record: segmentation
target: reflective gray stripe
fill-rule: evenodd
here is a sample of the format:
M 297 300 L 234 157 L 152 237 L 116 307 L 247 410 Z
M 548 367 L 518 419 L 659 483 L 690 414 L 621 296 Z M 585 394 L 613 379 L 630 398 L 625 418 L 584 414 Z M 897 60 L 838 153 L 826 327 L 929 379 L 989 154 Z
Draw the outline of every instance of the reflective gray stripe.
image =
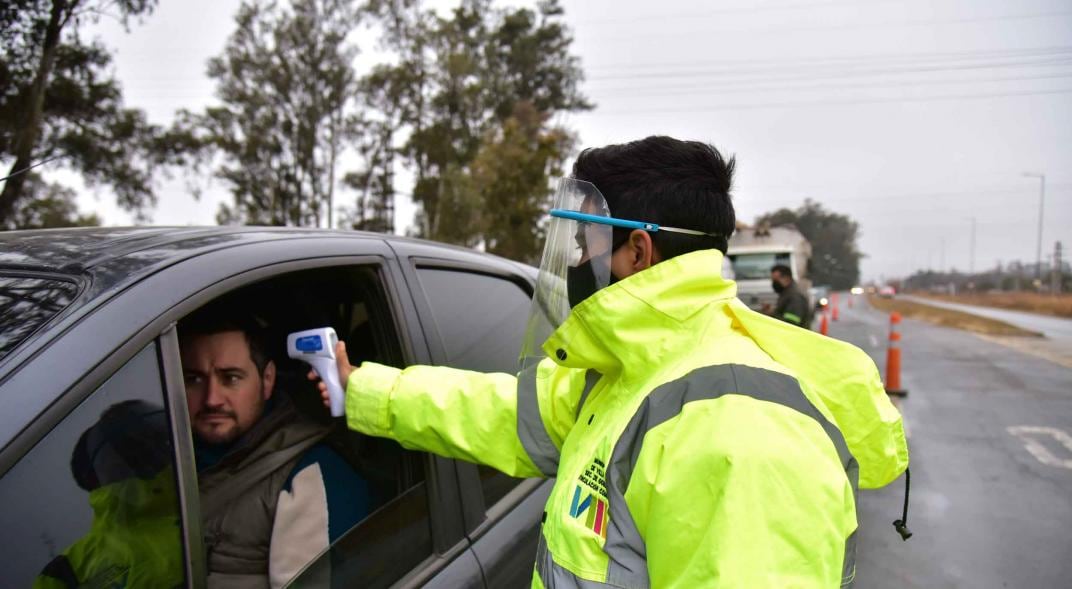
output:
M 545 476 L 552 477 L 556 475 L 560 452 L 548 435 L 541 418 L 536 387 L 536 378 L 538 363 L 534 363 L 519 374 L 517 380 L 517 431 L 520 442 L 533 463 Z
M 591 391 L 602 377 L 602 376 L 599 372 L 590 369 L 585 372 L 585 387 L 579 399 L 575 415 L 575 419 L 579 418 L 582 409 Z
M 623 432 L 613 451 L 607 474 L 610 516 L 604 550 L 609 558 L 607 581 L 613 585 L 626 588 L 649 586 L 646 564 L 646 547 L 627 506 L 624 496 L 640 453 L 644 436 L 652 429 L 678 415 L 686 403 L 719 398 L 726 394 L 740 394 L 759 400 L 780 404 L 813 418 L 821 425 L 835 447 L 852 486 L 855 500 L 858 486 L 858 465 L 849 450 L 840 431 L 811 404 L 794 378 L 777 372 L 740 365 L 718 365 L 698 369 L 678 380 L 661 385 L 647 396 Z M 843 586 L 851 586 L 855 569 L 855 532 L 846 542 L 843 570 Z

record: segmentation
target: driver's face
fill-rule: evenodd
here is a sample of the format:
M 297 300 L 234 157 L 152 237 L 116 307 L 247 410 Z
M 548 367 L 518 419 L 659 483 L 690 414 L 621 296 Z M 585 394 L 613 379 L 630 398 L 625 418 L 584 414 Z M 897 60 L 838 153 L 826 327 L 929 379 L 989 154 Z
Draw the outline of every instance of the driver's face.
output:
M 263 413 L 266 401 L 271 396 L 274 383 L 275 367 L 270 361 L 261 373 L 252 359 L 249 346 L 243 333 L 238 331 L 229 331 L 216 334 L 194 336 L 182 342 L 181 353 L 189 415 L 194 433 L 203 441 L 210 444 L 230 443 L 254 426 Z

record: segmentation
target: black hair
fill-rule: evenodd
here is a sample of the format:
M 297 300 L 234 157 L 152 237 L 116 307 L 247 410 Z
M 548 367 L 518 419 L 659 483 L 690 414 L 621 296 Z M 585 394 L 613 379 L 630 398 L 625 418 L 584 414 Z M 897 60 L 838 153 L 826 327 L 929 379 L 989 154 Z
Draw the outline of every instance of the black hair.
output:
M 270 360 L 268 352 L 267 333 L 255 317 L 244 311 L 234 302 L 210 303 L 179 321 L 178 329 L 180 340 L 184 342 L 193 337 L 214 335 L 227 332 L 236 331 L 243 333 L 249 348 L 251 358 L 257 368 L 259 374 L 263 376 L 264 370 Z
M 115 404 L 106 409 L 95 424 L 81 434 L 72 453 L 70 465 L 76 484 L 88 492 L 105 485 L 136 477 L 145 480 L 150 479 L 169 465 L 171 460 L 168 428 L 165 411 L 162 407 L 139 400 L 127 400 Z M 98 460 L 98 454 L 107 446 L 112 452 L 109 460 Z
M 771 267 L 771 272 L 776 273 L 783 277 L 792 278 L 792 274 L 791 270 L 788 265 L 782 264 L 777 264 Z
M 573 178 L 593 183 L 603 195 L 613 217 L 711 233 L 718 237 L 691 235 L 661 231 L 652 233 L 652 241 L 662 257 L 666 259 L 701 249 L 717 249 L 723 253 L 727 250 L 729 237 L 735 228 L 735 214 L 730 195 L 735 158 L 725 159 L 715 147 L 698 141 L 684 141 L 664 136 L 652 136 L 638 141 L 585 150 L 579 156 L 573 167 Z M 631 229 L 614 228 L 614 246 L 616 250 L 629 236 Z

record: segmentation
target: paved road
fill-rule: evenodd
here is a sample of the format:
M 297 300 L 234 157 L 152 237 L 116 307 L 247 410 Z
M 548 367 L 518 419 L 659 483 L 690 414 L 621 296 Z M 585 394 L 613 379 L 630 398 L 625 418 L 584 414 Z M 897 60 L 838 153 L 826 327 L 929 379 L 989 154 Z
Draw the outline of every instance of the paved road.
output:
M 1019 588 L 1072 587 L 1072 369 L 951 329 L 906 319 L 903 325 L 903 382 L 910 395 L 899 402 L 907 423 L 912 461 L 912 486 L 909 525 L 915 536 L 903 543 L 890 524 L 902 514 L 903 478 L 881 490 L 861 491 L 857 587 L 864 589 Z M 842 304 L 840 321 L 831 324 L 830 335 L 852 342 L 868 351 L 884 371 L 888 318 L 857 298 L 854 310 Z
M 898 298 L 926 304 L 965 312 L 1002 321 L 1021 328 L 1041 333 L 1056 342 L 1072 346 L 1072 319 L 1068 319 L 1034 313 L 938 301 L 927 298 L 899 295 Z

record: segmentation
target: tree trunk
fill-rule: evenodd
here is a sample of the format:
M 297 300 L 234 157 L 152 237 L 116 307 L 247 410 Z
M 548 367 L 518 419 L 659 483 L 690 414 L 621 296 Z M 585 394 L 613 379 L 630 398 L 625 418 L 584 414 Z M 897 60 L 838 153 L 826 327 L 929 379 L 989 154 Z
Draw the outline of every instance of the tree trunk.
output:
M 15 161 L 8 174 L 17 174 L 6 181 L 0 196 L 0 225 L 4 224 L 13 216 L 16 203 L 21 196 L 26 177 L 26 173 L 17 173 L 32 165 L 33 152 L 38 139 L 46 89 L 53 67 L 62 28 L 66 21 L 65 13 L 68 13 L 68 0 L 53 0 L 49 21 L 46 30 L 41 60 L 24 108 L 23 126 L 19 130 L 14 142 Z

